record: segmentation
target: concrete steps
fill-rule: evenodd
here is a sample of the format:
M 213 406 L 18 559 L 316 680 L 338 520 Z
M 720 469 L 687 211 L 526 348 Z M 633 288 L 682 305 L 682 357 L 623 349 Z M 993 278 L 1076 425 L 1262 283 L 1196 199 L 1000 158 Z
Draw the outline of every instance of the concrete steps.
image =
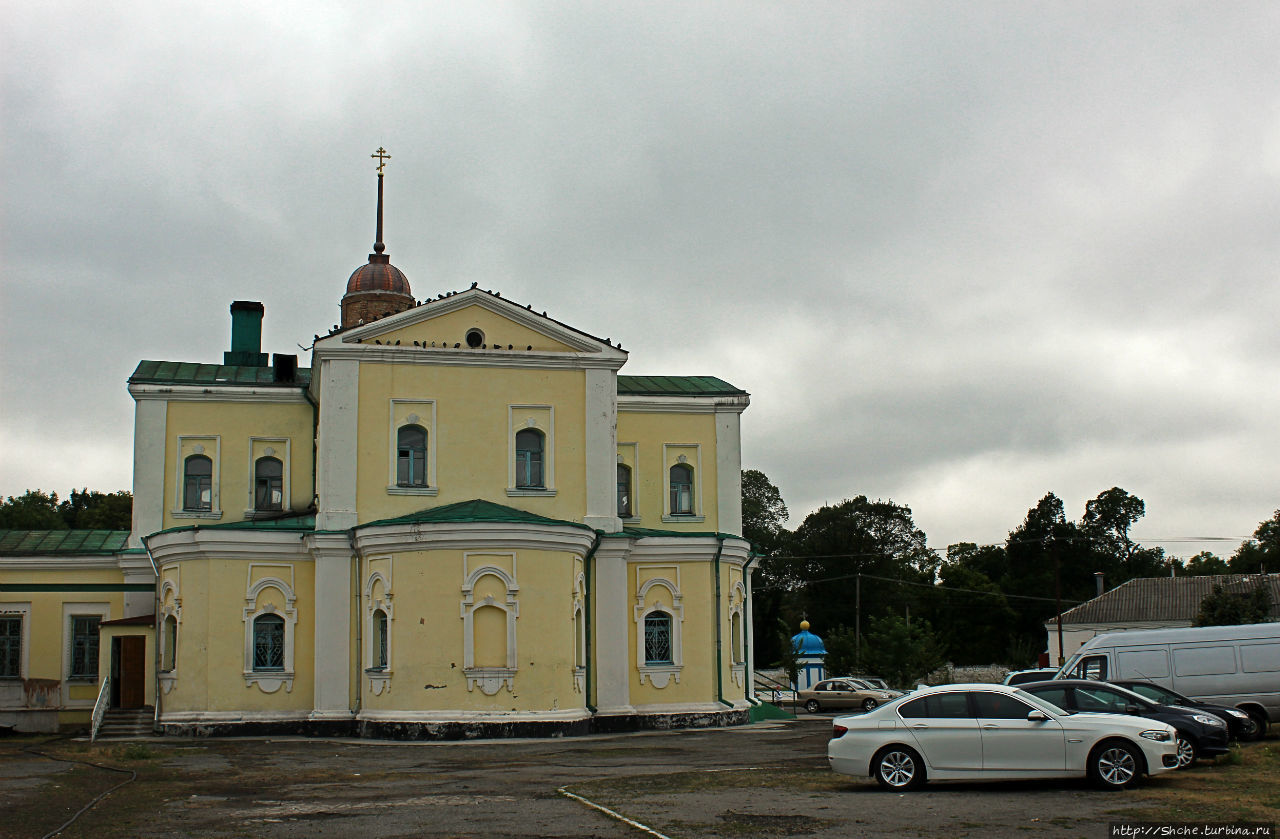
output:
M 97 735 L 99 739 L 127 739 L 153 736 L 154 708 L 144 707 L 137 709 L 109 709 L 105 714 Z

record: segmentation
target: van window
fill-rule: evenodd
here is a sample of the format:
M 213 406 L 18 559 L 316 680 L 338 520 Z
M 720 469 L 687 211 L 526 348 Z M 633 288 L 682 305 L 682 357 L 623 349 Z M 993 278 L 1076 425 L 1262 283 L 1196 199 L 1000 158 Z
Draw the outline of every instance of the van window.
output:
M 1215 675 L 1232 674 L 1236 672 L 1234 648 L 1229 646 L 1181 648 L 1174 650 L 1174 663 L 1176 675 L 1180 677 L 1207 675 Z
M 1240 645 L 1241 671 L 1251 673 L 1280 671 L 1280 644 L 1271 643 Z
M 1159 649 L 1157 650 L 1140 650 L 1119 652 L 1117 656 L 1117 671 L 1123 678 L 1143 678 L 1148 679 L 1167 678 L 1169 675 L 1167 650 Z
M 1076 678 L 1105 681 L 1108 677 L 1107 657 L 1102 655 L 1084 657 L 1077 667 L 1075 673 Z

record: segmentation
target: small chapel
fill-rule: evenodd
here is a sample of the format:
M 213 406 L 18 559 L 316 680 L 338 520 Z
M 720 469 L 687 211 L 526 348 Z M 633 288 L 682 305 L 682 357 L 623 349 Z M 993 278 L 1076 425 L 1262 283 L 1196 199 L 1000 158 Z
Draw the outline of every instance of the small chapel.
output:
M 378 149 L 374 252 L 345 281 L 338 324 L 313 340 L 307 367 L 295 355 L 263 351 L 263 303 L 231 301 L 229 347 L 220 361 L 141 360 L 127 382 L 135 406 L 132 531 L 0 531 L 0 725 L 31 732 L 83 727 L 132 708 L 158 733 L 185 735 L 296 734 L 411 739 L 558 735 L 747 722 L 752 708 L 751 549 L 741 534 L 741 417 L 748 393 L 714 376 L 626 376 L 623 347 L 473 283 L 468 288 L 416 298 L 408 277 L 391 263 L 383 237 L 384 150 Z M 193 328 L 219 329 L 218 323 L 189 315 Z

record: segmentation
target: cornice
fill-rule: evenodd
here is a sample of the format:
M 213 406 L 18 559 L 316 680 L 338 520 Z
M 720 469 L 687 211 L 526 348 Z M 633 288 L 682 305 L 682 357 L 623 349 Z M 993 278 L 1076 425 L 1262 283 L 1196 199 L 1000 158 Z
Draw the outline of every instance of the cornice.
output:
M 372 527 L 356 527 L 355 545 L 360 553 L 459 549 L 478 550 L 525 549 L 585 553 L 594 541 L 594 533 L 585 529 L 545 525 L 502 522 L 498 523 L 462 523 L 402 524 Z
M 128 391 L 135 401 L 154 400 L 177 402 L 196 402 L 203 401 L 307 404 L 303 385 L 266 388 L 246 386 L 160 385 L 159 384 L 128 384 Z
M 312 557 L 303 541 L 309 533 L 292 531 L 238 530 L 207 528 L 157 533 L 145 540 L 158 565 L 180 561 L 218 559 L 274 559 L 289 558 L 295 560 L 310 561 Z
M 34 571 L 101 570 L 122 570 L 119 561 L 113 556 L 90 555 L 80 556 L 42 556 L 18 556 L 0 557 L 0 571 L 11 570 Z
M 749 396 L 695 396 L 687 397 L 618 395 L 617 400 L 619 413 L 734 413 L 741 414 L 750 404 Z
M 627 357 L 587 352 L 560 353 L 497 349 L 458 349 L 433 347 L 349 344 L 341 346 L 323 347 L 317 344 L 313 354 L 313 370 L 326 360 L 352 360 L 368 363 L 418 364 L 444 366 L 555 369 L 621 369 Z

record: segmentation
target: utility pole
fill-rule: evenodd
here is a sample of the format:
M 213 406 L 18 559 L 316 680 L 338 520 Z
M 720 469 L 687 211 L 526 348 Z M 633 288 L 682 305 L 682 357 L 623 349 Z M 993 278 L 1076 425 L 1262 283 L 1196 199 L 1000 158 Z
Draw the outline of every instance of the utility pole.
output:
M 1055 582 L 1055 594 L 1057 615 L 1056 620 L 1059 651 L 1057 664 L 1060 668 L 1065 662 L 1063 643 L 1061 588 L 1060 559 L 1057 541 L 1053 540 L 1051 544 L 1051 549 L 1054 560 Z
M 856 578 L 855 621 L 855 666 L 860 668 L 861 628 L 861 573 L 859 572 Z

